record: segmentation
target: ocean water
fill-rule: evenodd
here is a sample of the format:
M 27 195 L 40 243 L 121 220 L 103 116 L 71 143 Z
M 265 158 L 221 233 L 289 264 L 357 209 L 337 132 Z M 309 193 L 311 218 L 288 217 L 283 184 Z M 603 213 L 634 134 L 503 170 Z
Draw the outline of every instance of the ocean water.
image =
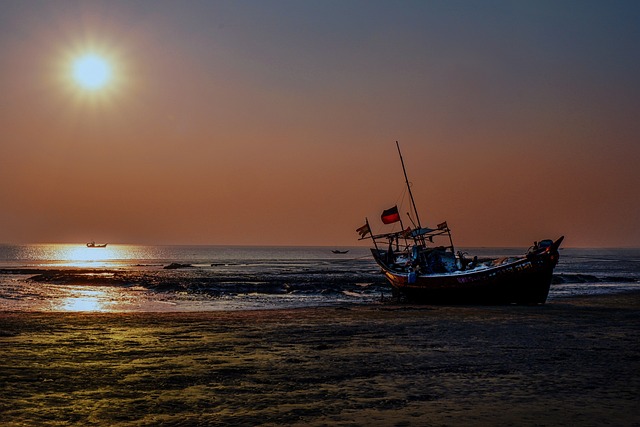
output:
M 274 247 L 109 245 L 105 248 L 88 248 L 82 244 L 40 244 L 36 245 L 0 245 L 0 310 L 21 311 L 95 311 L 100 312 L 141 311 L 197 311 L 287 308 L 349 304 L 373 304 L 390 295 L 390 289 L 366 247 L 337 248 L 350 251 L 345 254 L 333 254 L 328 247 Z M 640 288 L 640 249 L 569 249 L 562 249 L 549 297 L 549 302 L 572 296 L 622 292 Z M 528 248 L 469 248 L 464 251 L 481 257 L 522 255 Z M 173 264 L 181 268 L 166 269 Z

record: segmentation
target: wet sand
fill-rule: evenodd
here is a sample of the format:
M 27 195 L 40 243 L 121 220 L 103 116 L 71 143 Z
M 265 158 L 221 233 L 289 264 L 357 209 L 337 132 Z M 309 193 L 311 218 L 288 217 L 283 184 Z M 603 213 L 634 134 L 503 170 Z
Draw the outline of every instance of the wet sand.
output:
M 559 300 L 537 307 L 463 307 L 382 305 L 242 312 L 81 314 L 75 313 L 0 313 L 0 420 L 3 425 L 302 425 L 322 426 L 557 425 L 640 425 L 640 341 L 640 293 Z

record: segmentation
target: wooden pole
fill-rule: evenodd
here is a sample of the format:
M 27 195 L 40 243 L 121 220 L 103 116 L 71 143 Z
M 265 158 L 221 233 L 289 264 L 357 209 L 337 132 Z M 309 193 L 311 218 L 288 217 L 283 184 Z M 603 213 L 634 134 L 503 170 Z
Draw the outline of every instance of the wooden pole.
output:
M 412 193 L 410 184 L 407 175 L 403 159 L 399 145 L 398 141 L 396 141 L 396 143 L 404 175 L 406 183 L 412 204 L 413 208 L 419 228 L 422 228 L 418 212 L 416 207 L 414 198 Z
M 370 235 L 373 242 L 374 246 L 375 247 L 378 252 L 379 250 L 377 243 L 373 235 L 371 228 L 369 224 L 368 219 L 369 218 L 365 217 L 366 224 L 369 230 Z
M 449 237 L 451 248 L 451 250 L 454 256 L 455 256 L 455 252 L 454 245 L 453 245 L 451 233 L 449 228 L 447 225 L 447 232 Z

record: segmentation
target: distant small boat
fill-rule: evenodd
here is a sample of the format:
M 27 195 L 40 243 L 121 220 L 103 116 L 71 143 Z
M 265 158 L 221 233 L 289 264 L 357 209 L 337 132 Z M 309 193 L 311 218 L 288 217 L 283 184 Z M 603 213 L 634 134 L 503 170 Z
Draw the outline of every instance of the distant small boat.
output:
M 337 254 L 345 254 L 349 252 L 349 250 L 342 251 L 340 250 L 332 250 L 332 253 Z
M 97 244 L 93 241 L 88 243 L 85 245 L 89 248 L 105 248 L 107 245 L 107 243 L 101 244 Z

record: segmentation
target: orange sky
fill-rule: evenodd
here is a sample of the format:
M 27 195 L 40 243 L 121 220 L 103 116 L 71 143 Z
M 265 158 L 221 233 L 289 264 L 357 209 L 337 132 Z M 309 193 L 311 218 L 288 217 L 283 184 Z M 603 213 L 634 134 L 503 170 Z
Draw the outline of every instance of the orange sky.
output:
M 432 2 L 290 1 L 253 2 L 165 1 L 30 2 L 3 0 L 0 11 L 0 243 L 107 241 L 113 243 L 168 244 L 307 245 L 358 245 L 356 230 L 368 216 L 375 232 L 393 229 L 380 223 L 380 212 L 402 201 L 404 181 L 394 142 L 400 141 L 423 224 L 434 225 L 446 219 L 459 246 L 528 246 L 532 241 L 566 235 L 566 246 L 640 246 L 640 141 L 640 33 L 640 4 L 632 1 L 539 2 L 475 1 Z M 114 82 L 104 90 L 89 93 L 74 85 L 68 72 L 69 61 L 89 48 L 103 52 L 114 65 Z

